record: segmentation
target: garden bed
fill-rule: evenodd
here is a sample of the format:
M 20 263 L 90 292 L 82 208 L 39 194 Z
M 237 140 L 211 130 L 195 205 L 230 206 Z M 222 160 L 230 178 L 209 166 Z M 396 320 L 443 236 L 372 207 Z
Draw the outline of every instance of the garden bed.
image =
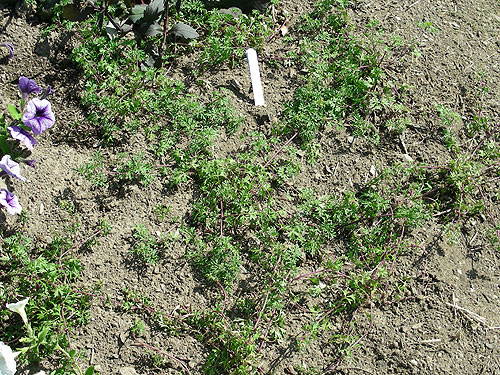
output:
M 201 35 L 191 42 L 168 38 L 162 69 L 140 68 L 144 59 L 132 38 L 99 41 L 94 24 L 74 23 L 65 28 L 58 21 L 50 28 L 32 8 L 7 6 L 0 9 L 0 41 L 14 44 L 14 58 L 0 61 L 1 109 L 19 102 L 18 76 L 33 78 L 41 87 L 52 86 L 51 103 L 57 122 L 39 137 L 30 158 L 36 160 L 35 167 L 21 166 L 25 182 L 4 179 L 24 207 L 21 216 L 1 210 L 0 303 L 10 303 L 30 296 L 27 311 L 34 330 L 50 327 L 49 342 L 37 342 L 18 363 L 20 375 L 42 370 L 62 374 L 94 367 L 101 374 L 457 374 L 500 374 L 498 225 L 500 93 L 500 9 L 496 1 L 355 1 L 320 1 L 321 6 L 293 0 L 282 0 L 244 19 L 223 19 L 218 30 L 201 23 L 215 20 L 194 1 L 182 1 L 180 14 L 172 7 L 169 22 L 189 22 Z M 255 107 L 244 52 L 248 46 L 258 49 L 266 106 Z M 25 332 L 22 320 L 5 309 L 2 313 L 0 340 L 19 350 Z M 74 349 L 77 356 L 69 360 L 55 347 L 55 341 L 68 352 Z

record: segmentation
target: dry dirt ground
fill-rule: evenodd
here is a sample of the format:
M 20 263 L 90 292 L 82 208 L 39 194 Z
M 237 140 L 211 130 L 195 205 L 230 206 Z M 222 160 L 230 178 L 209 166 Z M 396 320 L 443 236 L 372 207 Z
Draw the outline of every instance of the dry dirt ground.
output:
M 87 180 L 75 173 L 75 169 L 87 162 L 96 149 L 93 145 L 79 145 L 67 140 L 68 129 L 82 121 L 85 115 L 78 104 L 80 76 L 67 57 L 73 43 L 52 32 L 46 41 L 39 36 L 43 26 L 34 15 L 17 14 L 9 6 L 0 9 L 0 42 L 9 41 L 17 48 L 13 61 L 0 63 L 0 108 L 18 99 L 17 82 L 20 75 L 34 78 L 40 86 L 52 85 L 56 91 L 52 98 L 57 120 L 56 125 L 42 137 L 33 155 L 37 162 L 36 169 L 23 169 L 29 183 L 15 183 L 15 191 L 29 215 L 28 234 L 47 239 L 74 219 L 57 204 L 62 199 L 73 201 L 83 227 L 92 228 L 104 217 L 112 226 L 112 230 L 91 253 L 78 254 L 84 265 L 84 284 L 102 283 L 102 292 L 120 302 L 126 289 L 148 295 L 157 309 L 170 312 L 181 306 L 195 306 L 198 310 L 210 305 L 220 292 L 207 286 L 184 257 L 184 247 L 177 245 L 155 266 L 140 271 L 129 262 L 130 237 L 134 226 L 140 222 L 153 231 L 167 232 L 176 229 L 152 222 L 153 208 L 159 203 L 171 206 L 172 214 L 182 218 L 189 212 L 194 192 L 186 189 L 165 195 L 159 181 L 147 188 L 132 187 L 122 196 L 97 196 Z M 500 273 L 498 253 L 487 241 L 482 219 L 468 220 L 453 244 L 439 226 L 430 226 L 412 235 L 424 246 L 399 259 L 395 269 L 407 276 L 409 293 L 406 298 L 374 308 L 371 321 L 364 317 L 366 333 L 352 357 L 337 366 L 331 362 L 331 348 L 320 340 L 303 351 L 268 349 L 261 367 L 269 374 L 295 373 L 295 365 L 343 374 L 500 374 Z M 486 79 L 490 91 L 484 98 L 485 110 L 491 119 L 500 122 L 500 3 L 496 0 L 392 1 L 354 1 L 349 10 L 351 21 L 361 28 L 368 22 L 376 20 L 388 40 L 394 36 L 402 37 L 402 47 L 392 52 L 386 68 L 392 80 L 410 85 L 406 101 L 411 109 L 412 123 L 405 132 L 404 146 L 398 142 L 382 142 L 379 147 L 367 146 L 343 134 L 322 139 L 322 156 L 317 164 L 304 170 L 297 184 L 313 186 L 321 194 L 334 194 L 366 181 L 372 165 L 387 165 L 407 152 L 414 160 L 438 164 L 447 150 L 437 138 L 440 121 L 433 108 L 436 103 L 445 105 L 467 118 L 473 110 L 472 98 L 482 80 Z M 133 323 L 133 317 L 96 298 L 92 306 L 90 323 L 74 334 L 71 344 L 104 373 L 174 374 L 174 369 L 155 369 L 147 360 L 143 350 L 128 339 L 127 332 Z M 210 85 L 231 87 L 231 79 L 236 79 L 244 89 L 240 94 L 230 90 L 231 101 L 244 117 L 246 129 L 263 127 L 268 119 L 280 118 L 281 104 L 292 95 L 293 82 L 284 68 L 268 65 L 263 58 L 262 71 L 268 107 L 256 110 L 247 92 L 249 80 L 244 63 L 234 69 L 210 73 L 203 77 Z M 164 338 L 151 335 L 147 342 L 164 348 L 187 363 L 193 375 L 201 372 L 206 349 L 194 338 L 189 335 Z M 288 12 L 290 33 L 298 17 L 311 5 L 303 1 L 282 0 L 280 7 Z M 278 36 L 265 47 L 262 55 L 277 56 L 283 52 L 283 43 Z M 221 155 L 238 145 L 230 140 L 216 151 Z M 15 225 L 15 218 L 0 215 L 5 227 Z

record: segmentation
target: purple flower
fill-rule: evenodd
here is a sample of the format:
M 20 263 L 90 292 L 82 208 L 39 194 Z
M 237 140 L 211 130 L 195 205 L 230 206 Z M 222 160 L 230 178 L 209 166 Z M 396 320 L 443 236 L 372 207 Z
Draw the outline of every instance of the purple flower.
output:
M 26 159 L 22 160 L 22 162 L 33 168 L 35 168 L 36 162 L 36 160 L 34 159 Z
M 18 87 L 22 94 L 22 100 L 26 100 L 28 95 L 32 93 L 40 93 L 42 90 L 42 88 L 38 86 L 34 80 L 30 79 L 26 77 L 22 76 L 19 78 L 19 82 Z
M 18 126 L 11 126 L 7 128 L 11 134 L 12 138 L 16 139 L 22 142 L 29 150 L 33 150 L 33 148 L 37 143 L 35 139 L 25 130 Z
M 9 60 L 13 58 L 14 57 L 14 53 L 15 51 L 14 46 L 10 43 L 4 42 L 6 43 L 1 43 L 0 46 L 1 46 L 5 47 L 9 49 Z
M 50 95 L 51 95 L 55 92 L 54 91 L 50 85 L 44 90 L 44 91 L 41 96 L 40 99 L 44 99 Z
M 12 193 L 5 189 L 1 189 L 0 192 L 0 205 L 4 206 L 9 214 L 13 215 L 16 214 L 20 214 L 22 210 L 22 208 L 20 204 L 19 205 L 18 197 Z
M 20 167 L 18 163 L 10 159 L 10 155 L 4 155 L 0 161 L 0 167 L 5 173 L 22 181 L 26 180 L 24 177 L 20 175 Z
M 49 101 L 45 99 L 41 100 L 37 98 L 33 98 L 27 103 L 26 110 L 22 118 L 23 123 L 27 126 L 30 127 L 35 135 L 38 135 L 42 133 L 53 125 L 55 121 L 55 117 L 51 109 L 51 105 Z

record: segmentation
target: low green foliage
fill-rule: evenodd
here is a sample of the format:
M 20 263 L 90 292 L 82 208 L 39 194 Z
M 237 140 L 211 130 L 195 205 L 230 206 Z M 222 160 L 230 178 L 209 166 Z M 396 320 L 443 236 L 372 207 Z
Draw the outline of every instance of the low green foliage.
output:
M 249 16 L 243 14 L 237 15 L 225 14 L 215 9 L 210 12 L 205 13 L 203 18 L 199 19 L 200 25 L 204 30 L 204 47 L 201 53 L 200 62 L 201 66 L 206 68 L 211 67 L 217 67 L 225 62 L 229 62 L 231 66 L 234 66 L 244 58 L 246 49 L 252 47 L 258 50 L 263 47 L 267 39 L 273 32 L 271 18 L 267 15 L 256 12 Z
M 247 326 L 235 325 L 234 328 L 236 334 L 232 332 L 231 327 L 227 327 L 228 322 L 219 313 L 210 311 L 205 313 L 192 314 L 184 323 L 188 325 L 191 329 L 199 332 L 201 340 L 210 348 L 207 358 L 204 365 L 204 372 L 206 375 L 231 374 L 245 375 L 255 373 L 256 369 L 255 360 L 258 356 L 254 345 L 249 345 L 249 336 L 252 330 Z
M 154 178 L 154 168 L 152 164 L 146 160 L 146 158 L 142 152 L 130 156 L 126 153 L 118 154 L 118 167 L 115 178 L 120 186 L 124 182 L 137 182 L 144 186 L 150 185 Z
M 88 179 L 93 187 L 105 187 L 107 184 L 107 178 L 104 171 L 104 167 L 103 158 L 100 152 L 98 150 L 92 157 L 90 161 L 83 165 L 77 168 L 76 171 L 83 176 Z
M 22 360 L 38 362 L 49 355 L 54 357 L 54 368 L 58 368 L 53 374 L 65 374 L 75 369 L 76 352 L 67 353 L 64 349 L 69 346 L 69 333 L 74 327 L 84 325 L 88 320 L 92 290 L 82 290 L 75 288 L 81 278 L 82 267 L 76 253 L 84 249 L 88 250 L 97 243 L 97 236 L 107 233 L 109 229 L 105 222 L 86 240 L 81 241 L 77 224 L 68 229 L 65 235 L 56 234 L 47 242 L 33 240 L 20 233 L 1 238 L 0 251 L 0 302 L 3 306 L 29 296 L 29 302 L 25 310 L 29 321 L 26 336 L 23 336 L 22 322 L 5 310 L 1 309 L 2 320 L 0 332 L 0 341 L 9 342 L 19 340 L 24 346 Z
M 285 104 L 282 125 L 278 130 L 280 134 L 292 134 L 297 133 L 306 150 L 310 149 L 320 134 L 331 129 L 348 128 L 354 136 L 370 140 L 376 144 L 380 141 L 380 130 L 395 130 L 399 133 L 403 132 L 408 120 L 404 117 L 407 111 L 396 92 L 399 87 L 387 79 L 384 70 L 384 59 L 388 52 L 400 42 L 396 40 L 384 49 L 375 24 L 368 25 L 363 37 L 356 36 L 355 31 L 349 22 L 346 10 L 347 2 L 324 0 L 317 3 L 315 9 L 309 14 L 303 15 L 299 23 L 301 38 L 298 42 L 298 48 L 293 49 L 289 57 L 296 61 L 304 74 L 303 83 L 295 92 L 293 99 Z M 377 114 L 382 114 L 387 120 L 387 124 L 384 128 L 371 120 Z
M 441 120 L 444 148 L 438 165 L 410 162 L 377 168 L 375 176 L 361 185 L 332 195 L 319 193 L 296 182 L 297 175 L 303 181 L 310 171 L 302 161 L 315 161 L 323 151 L 318 139 L 330 141 L 332 130 L 343 129 L 376 147 L 383 138 L 401 138 L 412 125 L 403 101 L 405 88 L 387 78 L 383 60 L 401 40 L 385 43 L 375 22 L 362 29 L 363 35 L 349 23 L 346 0 L 319 0 L 310 14 L 304 14 L 288 38 L 290 50 L 284 63 L 296 72 L 298 85 L 291 100 L 284 104 L 280 120 L 260 132 L 242 131 L 238 147 L 218 157 L 214 145 L 235 139 L 242 121 L 223 89 L 202 100 L 190 90 L 190 80 L 212 69 L 241 62 L 246 47 L 261 48 L 277 27 L 270 13 L 245 15 L 223 14 L 217 9 L 207 10 L 199 0 L 182 0 L 179 13 L 170 1 L 171 21 L 187 22 L 200 32 L 200 38 L 186 43 L 168 36 L 161 59 L 164 67 L 175 67 L 176 57 L 199 55 L 185 83 L 171 79 L 168 69 L 151 68 L 146 59 L 164 43 L 159 36 L 137 40 L 116 37 L 110 40 L 93 16 L 78 31 L 82 39 L 72 56 L 86 78 L 83 99 L 94 134 L 87 134 L 100 149 L 77 171 L 102 193 L 120 191 L 133 183 L 144 189 L 153 183 L 163 185 L 162 193 L 193 191 L 187 214 L 179 218 L 172 214 L 178 210 L 167 200 L 157 202 L 149 225 L 136 224 L 130 236 L 130 256 L 135 265 L 161 264 L 168 244 L 181 240 L 202 286 L 220 292 L 206 309 L 179 305 L 169 315 L 156 310 L 154 299 L 137 291 L 125 291 L 119 310 L 134 317 L 130 333 L 137 345 L 151 333 L 175 337 L 191 335 L 206 351 L 203 373 L 251 375 L 264 372 L 260 367 L 269 346 L 290 343 L 290 350 L 302 350 L 319 339 L 332 344 L 335 364 L 350 356 L 363 338 L 357 319 L 362 312 L 405 295 L 409 275 L 393 272 L 399 256 L 422 248 L 413 233 L 432 223 L 443 225 L 443 232 L 458 235 L 466 218 L 474 216 L 491 219 L 489 235 L 498 245 L 500 229 L 491 211 L 498 197 L 491 193 L 500 174 L 497 127 L 482 113 L 481 98 L 487 88 L 480 85 L 471 113 L 454 113 L 451 109 L 437 104 L 434 111 Z M 28 294 L 28 285 L 38 285 L 28 309 L 35 334 L 31 337 L 30 358 L 40 359 L 68 347 L 66 329 L 86 321 L 89 296 L 73 291 L 81 270 L 74 248 L 77 223 L 45 245 L 35 244 L 21 234 L 3 239 L 0 261 L 1 303 Z M 184 362 L 144 343 L 153 365 L 185 371 Z M 19 328 L 4 322 L 1 341 L 18 340 Z M 75 352 L 68 352 L 61 363 L 69 373 L 77 358 Z M 72 202 L 60 199 L 59 206 L 74 216 L 76 209 Z M 320 373 L 317 368 L 296 367 L 297 374 Z M 291 336 L 290 321 L 302 327 Z M 171 227 L 165 236 L 155 228 Z M 419 26 L 433 32 L 430 22 Z M 140 141 L 147 147 L 133 147 Z
M 133 240 L 132 246 L 130 252 L 142 262 L 146 264 L 153 264 L 157 262 L 161 255 L 163 251 L 164 247 L 164 238 L 157 238 L 151 234 L 145 226 L 141 224 L 137 224 L 134 229 L 132 236 Z

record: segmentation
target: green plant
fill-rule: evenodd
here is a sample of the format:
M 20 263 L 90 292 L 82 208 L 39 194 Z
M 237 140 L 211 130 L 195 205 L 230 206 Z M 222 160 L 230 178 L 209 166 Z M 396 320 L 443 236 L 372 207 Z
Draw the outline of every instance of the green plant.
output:
M 200 59 L 201 66 L 210 66 L 215 67 L 219 66 L 225 62 L 229 62 L 233 66 L 244 57 L 246 48 L 252 47 L 258 50 L 263 47 L 266 40 L 272 33 L 270 18 L 264 14 L 254 13 L 249 16 L 226 14 L 221 12 L 213 11 L 205 14 L 205 18 L 199 22 L 205 27 L 204 33 L 205 35 L 204 46 Z
M 152 264 L 157 262 L 164 248 L 164 244 L 162 238 L 157 239 L 155 236 L 151 235 L 147 228 L 141 224 L 137 224 L 134 228 L 132 235 L 132 246 L 130 252 L 142 262 L 148 264 Z
M 133 325 L 130 329 L 132 333 L 136 336 L 140 336 L 144 334 L 145 332 L 145 323 L 140 319 L 136 318 Z
M 329 1 L 319 1 L 312 13 L 303 15 L 299 23 L 299 30 L 306 35 L 299 41 L 299 49 L 294 59 L 299 68 L 307 72 L 300 87 L 295 91 L 293 99 L 285 105 L 282 126 L 278 128 L 279 134 L 297 134 L 303 148 L 309 149 L 320 134 L 339 127 L 352 129 L 353 135 L 370 139 L 377 145 L 379 138 L 379 126 L 371 121 L 372 113 L 383 113 L 387 118 L 395 117 L 389 125 L 396 124 L 398 129 L 403 128 L 404 120 L 399 120 L 400 113 L 406 110 L 395 100 L 392 93 L 396 89 L 388 84 L 380 85 L 385 77 L 383 64 L 386 54 L 380 46 L 380 39 L 369 26 L 365 40 L 355 37 L 348 19 L 345 2 Z
M 222 316 L 214 311 L 209 311 L 204 313 L 197 313 L 193 314 L 184 322 L 192 329 L 199 332 L 201 340 L 210 348 L 204 367 L 204 374 L 209 375 L 228 374 L 249 375 L 255 373 L 256 369 L 255 360 L 258 356 L 255 346 L 248 343 L 249 335 L 251 331 L 248 327 L 234 327 L 237 333 L 233 333 Z
M 426 22 L 417 22 L 417 26 L 424 30 L 427 30 L 432 33 L 439 33 L 439 29 L 434 26 L 432 22 L 428 21 L 424 21 Z
M 154 180 L 154 170 L 152 164 L 144 160 L 145 158 L 143 153 L 139 152 L 140 153 L 134 154 L 130 158 L 128 154 L 124 153 L 118 155 L 118 162 L 119 166 L 115 177 L 119 184 L 121 184 L 125 181 L 138 182 L 143 186 L 147 186 Z M 122 160 L 128 160 L 125 162 Z
M 76 172 L 88 179 L 93 187 L 105 187 L 107 184 L 107 178 L 104 172 L 104 168 L 103 157 L 101 152 L 97 151 L 92 155 L 91 160 L 87 163 L 77 168 Z
M 0 263 L 0 282 L 2 286 L 0 296 L 1 305 L 14 301 L 20 296 L 29 297 L 29 303 L 26 307 L 26 312 L 30 322 L 26 324 L 27 333 L 24 337 L 19 325 L 14 323 L 14 319 L 7 319 L 5 310 L 0 311 L 3 317 L 0 332 L 0 340 L 5 342 L 20 341 L 25 345 L 21 349 L 23 361 L 39 361 L 49 356 L 54 359 L 54 367 L 61 366 L 55 373 L 68 373 L 64 371 L 74 371 L 79 375 L 83 374 L 77 364 L 76 351 L 68 350 L 71 328 L 85 324 L 88 319 L 88 309 L 93 291 L 76 289 L 76 285 L 81 277 L 82 268 L 76 254 L 83 245 L 91 246 L 96 244 L 97 236 L 107 233 L 108 228 L 104 223 L 92 234 L 82 241 L 75 240 L 79 235 L 78 231 L 68 231 L 68 235 L 57 235 L 48 243 L 34 241 L 20 233 L 1 238 Z M 92 374 L 90 368 L 84 374 Z
M 163 205 L 164 204 L 159 204 L 154 207 L 154 210 L 157 221 L 161 222 L 165 221 L 167 217 L 171 211 L 170 207 Z

